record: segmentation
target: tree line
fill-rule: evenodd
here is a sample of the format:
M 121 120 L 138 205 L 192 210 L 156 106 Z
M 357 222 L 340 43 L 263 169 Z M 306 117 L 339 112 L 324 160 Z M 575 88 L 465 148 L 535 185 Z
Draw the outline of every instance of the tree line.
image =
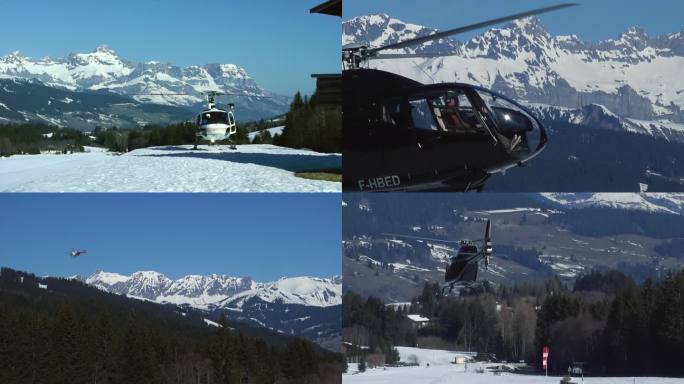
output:
M 304 148 L 329 153 L 342 153 L 342 129 L 341 106 L 320 105 L 315 94 L 310 98 L 303 96 L 298 92 L 294 96 L 285 120 L 285 127 L 282 134 L 273 140 L 274 144 L 294 148 Z
M 183 317 L 178 307 L 141 302 L 101 292 L 78 282 L 61 279 L 38 279 L 34 276 L 3 268 L 0 274 L 0 383 L 122 383 L 131 384 L 200 383 L 205 384 L 236 383 L 335 383 L 339 381 L 341 365 L 336 354 L 327 352 L 302 339 L 273 336 L 276 340 L 253 336 L 223 318 L 216 327 L 208 326 L 202 321 L 202 315 L 188 310 Z
M 126 152 L 141 148 L 157 146 L 193 144 L 196 139 L 196 127 L 194 122 L 187 121 L 168 125 L 148 125 L 142 128 L 96 127 L 89 136 L 78 130 L 33 123 L 0 125 L 0 157 L 23 153 L 34 154 L 46 149 L 57 148 L 61 150 L 82 151 L 84 145 L 100 146 L 114 152 Z M 320 152 L 341 152 L 341 107 L 319 105 L 316 96 L 306 97 L 297 92 L 283 121 L 276 119 L 239 123 L 235 134 L 231 136 L 230 141 L 235 144 L 273 144 L 286 147 L 311 149 Z M 286 126 L 281 134 L 271 135 L 268 129 L 280 125 Z M 261 131 L 250 141 L 249 132 Z M 52 140 L 42 135 L 51 132 L 55 135 Z
M 83 151 L 83 146 L 89 143 L 88 137 L 78 130 L 72 129 L 59 129 L 55 127 L 43 124 L 33 123 L 28 123 L 24 124 L 16 124 L 0 125 L 0 156 L 9 156 L 19 154 L 37 154 L 46 151 L 62 152 L 62 153 Z
M 572 289 L 556 278 L 543 282 L 532 282 L 497 288 L 484 294 L 454 297 L 442 295 L 438 284 L 426 284 L 420 296 L 416 297 L 407 308 L 396 310 L 376 298 L 363 298 L 349 291 L 343 298 L 343 338 L 351 345 L 366 345 L 371 349 L 347 348 L 347 355 L 367 355 L 375 350 L 388 354 L 396 346 L 414 346 L 473 351 L 507 361 L 525 360 L 541 371 L 541 351 L 544 346 L 550 347 L 549 372 L 562 375 L 573 362 L 584 362 L 586 374 L 618 376 L 684 376 L 684 366 L 680 365 L 684 356 L 684 270 L 670 274 L 661 280 L 647 279 L 640 284 L 620 271 L 594 271 L 578 277 Z M 426 326 L 416 327 L 407 316 L 411 312 L 431 319 Z

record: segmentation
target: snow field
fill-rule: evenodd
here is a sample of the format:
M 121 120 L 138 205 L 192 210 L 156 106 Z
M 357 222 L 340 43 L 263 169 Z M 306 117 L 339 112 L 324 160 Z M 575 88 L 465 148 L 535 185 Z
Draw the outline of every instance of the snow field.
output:
M 341 154 L 322 154 L 311 151 L 290 149 L 271 145 L 242 145 L 235 151 L 226 146 L 201 146 L 199 151 L 192 151 L 190 145 L 170 147 L 155 147 L 135 150 L 119 156 L 107 153 L 94 151 L 69 155 L 20 155 L 0 159 L 0 191 L 32 192 L 341 192 L 341 183 L 305 179 L 294 176 L 294 172 L 341 167 Z
M 465 364 L 451 364 L 455 357 L 461 355 L 468 355 L 470 353 L 402 347 L 397 347 L 402 361 L 406 361 L 411 356 L 417 356 L 421 366 L 413 367 L 394 367 L 367 369 L 365 373 L 358 373 L 357 364 L 349 364 L 348 373 L 343 375 L 343 384 L 380 384 L 384 383 L 393 384 L 450 384 L 454 383 L 481 384 L 519 383 L 524 384 L 558 384 L 562 378 L 557 376 L 537 376 L 502 373 L 496 376 L 493 372 L 477 373 L 477 368 L 484 368 L 488 365 L 500 365 L 497 364 L 469 363 L 467 370 Z M 596 378 L 584 378 L 583 382 L 578 378 L 573 379 L 573 382 L 588 384 L 684 384 L 684 379 L 671 378 L 633 377 L 618 378 L 614 377 L 606 377 Z M 425 364 L 430 363 L 430 368 Z

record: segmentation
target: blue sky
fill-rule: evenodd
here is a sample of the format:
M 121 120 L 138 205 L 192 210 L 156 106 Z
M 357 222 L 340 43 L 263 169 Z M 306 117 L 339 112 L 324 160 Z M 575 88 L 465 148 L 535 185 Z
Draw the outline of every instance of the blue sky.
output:
M 309 13 L 310 8 L 318 4 L 321 0 L 252 0 L 248 1 L 224 0 L 215 1 L 151 0 L 142 1 L 126 0 L 76 0 L 62 1 L 40 0 L 3 0 L 0 18 L 0 56 L 18 50 L 30 57 L 59 57 L 75 52 L 89 52 L 106 43 L 123 58 L 138 62 L 154 60 L 185 66 L 212 63 L 233 63 L 245 67 L 261 86 L 278 93 L 292 95 L 297 89 L 310 94 L 316 85 L 310 73 L 340 72 L 340 18 Z
M 68 276 L 76 274 L 88 275 L 99 269 L 126 274 L 141 270 L 155 270 L 173 278 L 191 274 L 221 273 L 233 276 L 250 276 L 259 281 L 273 280 L 285 276 L 314 276 L 327 277 L 341 274 L 341 194 L 26 194 L 6 194 L 0 194 L 0 265 L 31 272 L 39 275 Z M 69 251 L 73 248 L 86 248 L 89 254 L 78 258 L 70 258 Z
M 684 1 L 672 0 L 580 0 L 576 1 L 556 0 L 429 0 L 416 1 L 400 0 L 345 0 L 343 12 L 345 20 L 356 16 L 374 13 L 385 13 L 404 21 L 444 30 L 485 20 L 551 5 L 569 2 L 578 2 L 580 6 L 539 16 L 552 35 L 564 35 L 575 34 L 584 40 L 596 41 L 614 38 L 631 26 L 639 26 L 652 36 L 681 31 L 684 26 Z M 479 31 L 454 37 L 459 40 L 464 40 L 483 32 Z

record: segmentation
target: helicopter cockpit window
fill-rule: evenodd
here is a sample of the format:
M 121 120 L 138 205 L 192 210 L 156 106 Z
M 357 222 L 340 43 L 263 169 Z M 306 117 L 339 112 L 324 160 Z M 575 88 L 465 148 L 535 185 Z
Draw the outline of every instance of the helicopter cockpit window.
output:
M 473 245 L 464 245 L 459 249 L 459 253 L 477 253 L 478 251 L 477 247 Z
M 411 114 L 413 125 L 417 129 L 432 130 L 436 131 L 440 129 L 435 120 L 429 103 L 427 99 L 410 100 L 409 102 L 411 110 Z
M 537 120 L 521 107 L 502 96 L 493 94 L 484 90 L 476 90 L 489 109 L 496 125 L 497 131 L 503 136 L 510 140 L 509 146 L 511 151 L 528 151 L 534 143 L 539 142 L 541 129 Z
M 454 133 L 486 133 L 473 111 L 472 105 L 469 99 L 462 91 L 454 90 L 450 90 L 445 93 L 441 94 L 430 99 L 434 114 L 442 130 Z
M 400 102 L 396 100 L 392 100 L 385 103 L 382 107 L 382 122 L 387 124 L 396 125 L 400 119 L 400 113 L 401 109 L 400 106 Z
M 228 124 L 228 115 L 226 112 L 218 111 L 213 111 L 211 112 L 203 112 L 201 115 L 201 125 L 214 124 Z
M 478 89 L 478 94 L 489 108 L 495 120 L 497 126 L 497 130 L 502 134 L 506 136 L 512 136 L 516 134 L 521 134 L 533 131 L 538 128 L 537 123 L 527 112 L 515 104 L 502 97 Z

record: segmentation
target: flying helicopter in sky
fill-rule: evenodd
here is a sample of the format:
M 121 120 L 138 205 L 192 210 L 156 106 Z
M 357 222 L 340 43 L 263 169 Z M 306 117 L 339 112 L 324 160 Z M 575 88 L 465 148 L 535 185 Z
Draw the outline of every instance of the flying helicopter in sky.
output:
M 444 283 L 442 285 L 442 294 L 451 293 L 455 289 L 459 292 L 464 289 L 476 290 L 483 282 L 477 280 L 477 276 L 479 268 L 479 261 L 484 259 L 484 268 L 488 270 L 493 250 L 491 235 L 491 222 L 488 218 L 486 222 L 484 238 L 478 241 L 466 240 L 460 240 L 454 241 L 399 234 L 384 234 L 394 237 L 434 242 L 446 244 L 457 244 L 459 247 L 457 253 L 449 258 L 445 271 Z M 481 247 L 478 247 L 477 243 L 481 243 Z
M 83 249 L 84 250 L 77 250 L 72 248 L 70 252 L 70 256 L 74 258 L 77 257 L 79 257 L 87 253 L 87 250 Z
M 371 60 L 419 57 L 441 57 L 446 55 L 430 55 L 403 53 L 395 53 L 397 49 L 406 48 L 509 21 L 541 14 L 577 5 L 572 2 L 533 10 L 469 25 L 374 48 L 367 45 L 357 43 L 345 45 L 342 50 L 343 66 L 343 187 L 345 191 L 482 190 L 489 176 L 516 166 L 522 166 L 540 153 L 547 145 L 548 137 L 543 125 L 530 111 L 512 99 L 482 87 L 461 83 L 424 84 L 396 74 L 368 67 Z M 391 53 L 380 53 L 388 50 L 396 50 Z

